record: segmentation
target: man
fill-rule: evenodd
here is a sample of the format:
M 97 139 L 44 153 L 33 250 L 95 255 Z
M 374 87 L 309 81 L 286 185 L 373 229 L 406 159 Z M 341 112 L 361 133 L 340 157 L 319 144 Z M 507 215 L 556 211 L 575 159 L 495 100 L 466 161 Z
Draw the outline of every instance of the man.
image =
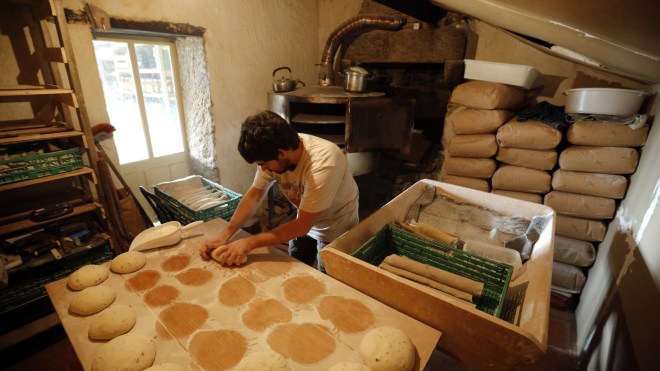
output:
M 238 149 L 245 161 L 259 166 L 252 185 L 239 204 L 227 228 L 216 238 L 206 241 L 200 253 L 207 260 L 212 249 L 219 248 L 215 255 L 220 264 L 239 265 L 248 252 L 255 248 L 289 242 L 289 255 L 311 266 L 316 259 L 319 271 L 326 272 L 318 254 L 322 248 L 358 223 L 358 188 L 352 176 L 346 157 L 335 143 L 310 135 L 299 134 L 281 117 L 270 111 L 265 111 L 246 119 L 242 126 Z M 281 191 L 298 210 L 297 218 L 270 230 L 228 243 L 229 240 L 254 213 L 269 189 L 276 181 Z

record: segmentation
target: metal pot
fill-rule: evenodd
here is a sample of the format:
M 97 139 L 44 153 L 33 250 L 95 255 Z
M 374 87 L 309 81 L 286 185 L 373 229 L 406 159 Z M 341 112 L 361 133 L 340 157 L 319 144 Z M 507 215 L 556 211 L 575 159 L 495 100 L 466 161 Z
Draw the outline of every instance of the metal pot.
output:
M 302 81 L 297 79 L 295 80 L 291 78 L 291 69 L 288 67 L 279 67 L 273 71 L 273 79 L 274 77 L 273 86 L 273 92 L 287 92 L 292 91 L 296 89 L 299 83 L 305 86 L 305 83 Z M 280 80 L 275 79 L 276 72 L 281 70 L 287 70 L 289 73 L 289 79 L 283 76 Z
M 345 76 L 344 83 L 344 89 L 349 92 L 354 93 L 363 93 L 367 91 L 367 82 L 368 78 L 371 74 L 363 68 L 353 66 L 355 67 L 350 67 L 339 74 Z

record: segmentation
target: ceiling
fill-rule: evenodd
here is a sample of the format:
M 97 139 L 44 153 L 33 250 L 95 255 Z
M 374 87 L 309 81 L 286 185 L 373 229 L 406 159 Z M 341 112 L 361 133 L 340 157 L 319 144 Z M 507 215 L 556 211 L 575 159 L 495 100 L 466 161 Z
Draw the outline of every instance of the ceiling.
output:
M 599 63 L 603 68 L 644 83 L 656 84 L 660 83 L 660 0 L 554 0 L 550 1 L 510 0 L 429 0 L 434 5 L 452 11 L 470 16 L 512 32 L 531 37 L 589 58 Z

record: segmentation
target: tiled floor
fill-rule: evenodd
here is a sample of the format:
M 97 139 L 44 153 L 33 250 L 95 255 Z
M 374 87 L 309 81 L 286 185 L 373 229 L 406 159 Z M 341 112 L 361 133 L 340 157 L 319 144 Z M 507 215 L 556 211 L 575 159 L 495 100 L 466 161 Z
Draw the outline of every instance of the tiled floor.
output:
M 25 370 L 44 371 L 77 371 L 82 369 L 76 355 L 61 326 L 56 327 L 13 347 L 0 352 L 0 360 L 1 368 L 8 371 L 21 371 Z M 576 339 L 574 313 L 551 309 L 548 336 L 548 350 L 546 356 L 537 363 L 523 368 L 524 371 L 577 370 L 575 340 Z M 460 371 L 468 371 L 468 369 L 449 357 L 440 352 L 435 352 L 424 370 L 433 371 L 443 370 Z

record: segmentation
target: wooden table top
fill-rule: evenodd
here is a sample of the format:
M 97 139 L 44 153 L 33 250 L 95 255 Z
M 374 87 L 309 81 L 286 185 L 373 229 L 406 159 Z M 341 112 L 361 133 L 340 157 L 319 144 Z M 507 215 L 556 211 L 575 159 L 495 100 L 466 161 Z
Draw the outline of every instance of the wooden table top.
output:
M 340 282 L 294 259 L 275 247 L 255 249 L 248 255 L 248 263 L 238 268 L 223 267 L 215 262 L 204 262 L 197 253 L 204 240 L 221 232 L 227 225 L 226 221 L 217 219 L 189 229 L 191 236 L 172 246 L 146 251 L 147 264 L 137 272 L 122 275 L 111 272 L 109 277 L 103 284 L 116 288 L 117 296 L 112 305 L 125 304 L 135 309 L 137 321 L 131 332 L 140 332 L 154 337 L 157 348 L 154 364 L 177 363 L 188 369 L 220 369 L 233 363 L 209 359 L 216 355 L 201 352 L 194 346 L 214 332 L 230 331 L 245 341 L 244 357 L 254 352 L 277 348 L 282 354 L 283 347 L 292 370 L 321 370 L 343 361 L 362 362 L 358 350 L 362 338 L 371 329 L 382 326 L 389 326 L 401 329 L 410 337 L 417 350 L 416 370 L 423 370 L 440 338 L 440 332 L 379 302 Z M 89 325 L 100 313 L 88 316 L 72 315 L 68 309 L 70 300 L 77 293 L 68 288 L 66 278 L 46 285 L 48 294 L 84 369 L 90 369 L 97 351 L 105 342 L 90 340 L 88 336 Z M 272 340 L 285 331 L 293 329 L 295 344 Z

